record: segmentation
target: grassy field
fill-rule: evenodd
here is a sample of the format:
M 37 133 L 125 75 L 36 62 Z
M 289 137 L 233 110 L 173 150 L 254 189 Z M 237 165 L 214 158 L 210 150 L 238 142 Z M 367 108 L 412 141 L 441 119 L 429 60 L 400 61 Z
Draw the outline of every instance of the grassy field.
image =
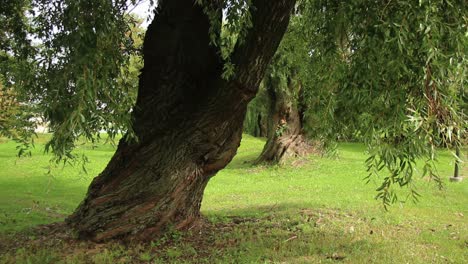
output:
M 379 201 L 373 200 L 378 181 L 365 184 L 363 179 L 366 175 L 364 163 L 366 157 L 363 145 L 352 143 L 340 144 L 338 157 L 328 158 L 312 156 L 295 164 L 281 167 L 252 166 L 250 162 L 258 156 L 264 144 L 262 140 L 245 135 L 237 156 L 231 164 L 210 181 L 205 193 L 202 210 L 208 220 L 206 226 L 194 232 L 183 233 L 175 231 L 148 244 L 123 245 L 116 243 L 101 245 L 92 243 L 43 240 L 31 227 L 61 220 L 74 209 L 83 197 L 92 178 L 102 170 L 114 151 L 114 147 L 108 143 L 94 147 L 84 144 L 78 147 L 78 153 L 85 153 L 89 157 L 88 174 L 82 174 L 80 168 L 54 166 L 48 175 L 50 156 L 44 154 L 42 146 L 48 135 L 39 135 L 32 157 L 16 159 L 14 142 L 0 138 L 0 263 L 227 263 L 468 263 L 468 179 L 460 183 L 450 183 L 446 180 L 452 175 L 453 161 L 449 153 L 441 152 L 438 170 L 445 180 L 446 189 L 440 192 L 432 182 L 419 178 L 417 184 L 421 199 L 416 205 L 410 201 L 395 204 L 388 213 L 384 211 Z M 462 175 L 466 176 L 466 170 L 462 170 Z

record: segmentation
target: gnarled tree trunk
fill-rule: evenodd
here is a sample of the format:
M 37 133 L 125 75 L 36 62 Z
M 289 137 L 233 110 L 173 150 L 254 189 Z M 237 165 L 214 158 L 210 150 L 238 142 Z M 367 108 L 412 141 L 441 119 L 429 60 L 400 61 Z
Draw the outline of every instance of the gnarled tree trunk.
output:
M 304 156 L 311 152 L 313 149 L 303 132 L 303 123 L 302 114 L 300 110 L 299 100 L 297 99 L 296 95 L 300 94 L 301 87 L 300 83 L 292 77 L 288 78 L 287 86 L 282 88 L 279 80 L 275 80 L 270 77 L 265 80 L 267 88 L 268 95 L 270 99 L 270 108 L 268 120 L 268 128 L 267 141 L 262 152 L 255 163 L 283 163 L 289 158 L 293 157 Z
M 210 178 L 229 163 L 235 154 L 241 140 L 243 120 L 248 102 L 254 97 L 266 68 L 286 29 L 294 0 L 280 1 L 254 0 L 253 25 L 243 45 L 236 47 L 231 59 L 237 69 L 232 80 L 226 81 L 221 78 L 223 63 L 219 57 L 219 52 L 210 43 L 209 34 L 210 22 L 200 6 L 189 0 L 160 0 L 156 17 L 147 30 L 144 45 L 144 68 L 140 77 L 139 92 L 134 114 L 134 130 L 138 137 L 138 142 L 129 144 L 122 139 L 114 156 L 104 171 L 94 179 L 84 200 L 66 222 L 79 232 L 80 237 L 97 241 L 112 239 L 131 239 L 148 240 L 158 236 L 170 227 L 181 229 L 190 226 L 200 215 L 199 211 L 204 189 Z

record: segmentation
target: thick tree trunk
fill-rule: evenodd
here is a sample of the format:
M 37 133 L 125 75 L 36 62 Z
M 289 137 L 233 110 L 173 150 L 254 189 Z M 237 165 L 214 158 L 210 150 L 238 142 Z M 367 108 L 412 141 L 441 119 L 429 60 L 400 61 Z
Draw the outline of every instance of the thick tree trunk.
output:
M 300 83 L 290 78 L 286 87 L 280 87 L 279 81 L 271 81 L 267 82 L 267 89 L 270 100 L 270 107 L 268 128 L 267 141 L 261 154 L 258 158 L 255 163 L 283 163 L 288 159 L 293 157 L 304 156 L 310 153 L 313 149 L 303 132 L 303 123 L 302 114 L 299 108 L 299 100 L 294 96 L 300 93 Z
M 81 238 L 102 241 L 113 239 L 128 239 L 149 240 L 158 236 L 170 227 L 181 229 L 191 226 L 199 217 L 199 211 L 204 189 L 210 178 L 229 163 L 235 154 L 241 140 L 242 126 L 247 104 L 256 93 L 266 67 L 274 53 L 287 26 L 294 0 L 278 1 L 257 0 L 253 2 L 256 7 L 253 16 L 253 26 L 250 30 L 244 45 L 236 47 L 232 59 L 236 67 L 235 77 L 228 82 L 220 78 L 223 65 L 216 49 L 209 44 L 209 22 L 201 7 L 189 0 L 160 1 L 157 14 L 146 34 L 144 46 L 144 68 L 140 77 L 139 93 L 134 113 L 134 129 L 139 141 L 131 144 L 121 140 L 114 156 L 104 171 L 94 179 L 84 200 L 67 221 L 79 234 Z

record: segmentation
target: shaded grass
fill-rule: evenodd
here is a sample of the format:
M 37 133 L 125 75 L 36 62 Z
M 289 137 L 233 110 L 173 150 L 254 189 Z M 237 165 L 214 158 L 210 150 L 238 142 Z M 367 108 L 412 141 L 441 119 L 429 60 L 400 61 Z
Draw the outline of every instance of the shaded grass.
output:
M 432 182 L 418 178 L 417 185 L 422 197 L 420 203 L 414 204 L 410 201 L 394 205 L 389 212 L 384 212 L 379 201 L 373 199 L 378 180 L 364 185 L 365 169 L 365 151 L 362 145 L 353 143 L 340 144 L 338 157 L 333 158 L 309 157 L 300 167 L 288 166 L 278 167 L 252 166 L 251 162 L 260 154 L 265 141 L 245 135 L 236 157 L 230 165 L 211 180 L 206 190 L 201 210 L 210 222 L 196 233 L 181 233 L 174 231 L 148 245 L 123 246 L 118 244 L 100 245 L 74 245 L 72 250 L 67 243 L 58 242 L 50 247 L 38 246 L 10 247 L 6 244 L 5 263 L 56 263 L 60 261 L 68 263 L 140 263 L 194 262 L 201 263 L 312 263 L 341 261 L 348 263 L 466 263 L 468 244 L 468 189 L 465 182 L 454 184 L 446 181 L 452 174 L 453 160 L 448 152 L 441 152 L 438 168 L 445 181 L 446 189 L 440 192 Z M 112 145 L 80 145 L 77 153 L 85 153 L 89 158 L 88 175 L 81 173 L 79 168 L 55 166 L 48 176 L 50 156 L 44 154 L 40 146 L 47 139 L 47 135 L 40 135 L 32 157 L 19 159 L 15 157 L 14 143 L 3 140 L 0 144 L 0 231 L 7 239 L 22 233 L 28 240 L 37 240 L 37 235 L 28 236 L 29 229 L 38 224 L 60 221 L 75 208 L 82 198 L 91 179 L 103 169 L 114 151 Z

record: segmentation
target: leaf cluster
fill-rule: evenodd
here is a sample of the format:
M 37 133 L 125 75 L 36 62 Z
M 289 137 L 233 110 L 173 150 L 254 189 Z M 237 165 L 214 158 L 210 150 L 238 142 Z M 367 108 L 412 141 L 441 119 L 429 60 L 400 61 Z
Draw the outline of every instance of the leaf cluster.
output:
M 464 1 L 370 1 L 364 0 L 347 2 L 324 0 L 302 1 L 303 32 L 310 38 L 310 82 L 315 84 L 314 90 L 331 98 L 330 117 L 335 125 L 329 128 L 331 132 L 354 137 L 366 142 L 371 156 L 366 163 L 371 177 L 384 174 L 383 183 L 377 191 L 385 206 L 396 200 L 397 196 L 393 186 L 409 186 L 413 198 L 418 197 L 411 180 L 416 171 L 416 161 L 422 158 L 425 162 L 423 175 L 427 174 L 441 183 L 433 166 L 436 156 L 435 148 L 443 146 L 450 147 L 461 146 L 467 127 L 465 108 L 467 103 L 465 94 L 467 61 L 467 20 Z M 312 102 L 318 92 L 311 92 L 309 97 Z
M 3 27 L 0 40 L 1 70 L 4 86 L 8 89 L 13 89 L 24 105 L 34 105 L 43 116 L 54 136 L 47 145 L 47 149 L 53 152 L 59 160 L 73 157 L 72 150 L 77 139 L 82 136 L 92 141 L 98 140 L 100 131 L 106 131 L 112 139 L 119 133 L 131 134 L 131 111 L 135 96 L 136 70 L 128 66 L 136 63 L 138 50 L 135 46 L 131 25 L 135 25 L 139 21 L 126 14 L 127 5 L 136 2 L 123 0 L 111 1 L 104 0 L 90 1 L 86 0 L 68 1 L 31 0 L 33 1 L 8 1 L 7 5 L 3 6 L 0 15 L 0 23 Z

